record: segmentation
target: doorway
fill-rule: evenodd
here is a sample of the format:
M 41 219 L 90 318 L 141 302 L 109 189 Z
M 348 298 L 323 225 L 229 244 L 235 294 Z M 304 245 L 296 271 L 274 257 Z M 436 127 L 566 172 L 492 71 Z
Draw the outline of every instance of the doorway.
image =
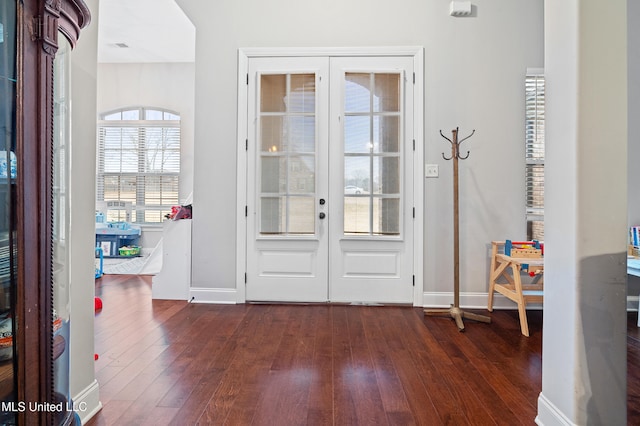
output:
M 415 73 L 415 55 L 316 55 L 247 57 L 246 119 L 245 162 L 245 211 L 244 234 L 245 300 L 250 301 L 290 302 L 387 303 L 420 304 L 415 292 L 416 270 L 422 268 L 422 262 L 416 262 L 416 252 L 422 253 L 422 241 L 416 225 L 416 210 L 421 210 L 422 176 L 422 151 L 415 151 L 415 129 L 422 127 L 421 116 L 416 116 L 416 103 L 422 96 L 416 96 Z

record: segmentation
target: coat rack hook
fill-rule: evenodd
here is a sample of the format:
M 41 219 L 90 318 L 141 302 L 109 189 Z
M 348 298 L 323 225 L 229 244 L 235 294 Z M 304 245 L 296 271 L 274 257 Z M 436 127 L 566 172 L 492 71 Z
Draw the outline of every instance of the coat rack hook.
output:
M 442 130 L 440 130 L 440 135 L 444 138 L 451 143 L 453 143 L 453 141 L 447 137 L 442 133 Z
M 459 141 L 458 144 L 460 144 L 464 141 L 468 139 L 472 136 L 474 135 L 475 131 L 475 129 L 474 129 L 471 134 L 464 138 Z
M 459 148 L 462 142 L 463 142 L 473 136 L 475 132 L 475 128 L 471 133 L 471 134 L 466 137 L 462 139 L 457 142 L 457 146 L 458 150 L 456 151 L 458 159 L 463 160 L 467 159 L 469 156 L 470 152 L 468 150 L 466 156 L 464 156 L 464 157 L 459 154 Z

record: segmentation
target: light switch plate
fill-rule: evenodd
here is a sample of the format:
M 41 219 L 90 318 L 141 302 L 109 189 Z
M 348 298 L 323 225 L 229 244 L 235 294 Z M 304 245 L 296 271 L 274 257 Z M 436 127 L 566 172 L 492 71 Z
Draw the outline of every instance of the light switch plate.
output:
M 428 178 L 434 177 L 438 177 L 439 175 L 438 165 L 436 164 L 426 164 L 425 167 L 425 176 Z

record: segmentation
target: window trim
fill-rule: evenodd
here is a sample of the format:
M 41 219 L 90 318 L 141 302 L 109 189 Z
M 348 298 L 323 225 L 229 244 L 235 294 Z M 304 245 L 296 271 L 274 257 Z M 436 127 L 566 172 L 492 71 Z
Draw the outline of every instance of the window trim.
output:
M 543 240 L 544 236 L 544 193 L 545 137 L 545 106 L 546 84 L 543 68 L 527 68 L 525 78 L 525 200 L 525 215 L 527 227 L 527 238 Z M 542 201 L 539 196 L 534 195 L 532 190 L 534 177 L 529 175 L 531 167 L 536 167 L 542 174 Z M 542 222 L 542 235 L 535 235 L 530 228 L 533 222 Z M 528 88 L 529 84 L 536 84 L 534 98 L 530 99 L 530 93 Z M 534 118 L 529 117 L 530 107 L 534 109 Z M 538 90 L 540 79 L 542 83 L 542 94 Z M 538 198 L 536 202 L 532 202 L 531 197 Z M 540 148 L 540 138 L 543 142 Z M 540 202 L 543 207 L 538 207 Z
M 106 111 L 100 114 L 100 118 L 97 123 L 98 128 L 96 157 L 96 208 L 105 203 L 105 189 L 104 184 L 106 177 L 136 177 L 135 199 L 132 203 L 136 216 L 134 223 L 148 227 L 161 226 L 163 213 L 170 211 L 171 206 L 179 204 L 180 197 L 181 149 L 181 125 L 180 114 L 170 109 L 146 106 L 133 106 Z M 140 159 L 137 166 L 138 171 L 124 172 L 122 170 L 114 172 L 105 172 L 104 154 L 105 150 L 104 130 L 109 128 L 122 129 L 137 129 L 137 141 L 145 141 L 146 129 L 152 128 L 161 129 L 171 129 L 178 134 L 170 137 L 171 141 L 178 143 L 178 147 L 168 150 L 177 155 L 177 160 L 172 161 L 179 171 L 162 171 L 158 172 L 145 170 L 146 163 Z M 139 180 L 147 177 L 175 178 L 176 197 L 165 204 L 144 204 L 146 186 L 143 182 L 141 190 Z M 157 222 L 140 221 L 138 216 L 148 210 L 153 211 L 159 211 L 160 216 Z M 146 119 L 149 112 L 161 113 L 162 119 Z M 140 118 L 139 120 L 131 119 L 122 120 L 125 113 L 132 113 Z M 138 146 L 136 150 L 138 158 L 149 150 Z M 124 201 L 131 202 L 131 199 L 122 199 L 119 193 L 117 200 L 110 197 L 107 201 Z M 162 142 L 170 139 L 162 132 Z M 108 117 L 120 114 L 120 119 Z M 161 180 L 160 186 L 162 194 L 163 184 Z M 122 215 L 118 214 L 118 218 L 120 221 Z M 159 148 L 164 152 L 164 148 Z

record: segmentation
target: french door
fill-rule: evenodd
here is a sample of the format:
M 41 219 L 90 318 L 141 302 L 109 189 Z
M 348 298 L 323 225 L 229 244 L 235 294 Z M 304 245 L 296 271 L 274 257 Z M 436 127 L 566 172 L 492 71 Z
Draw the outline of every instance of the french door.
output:
M 248 62 L 247 143 L 246 301 L 413 303 L 414 219 L 414 156 L 413 144 L 414 112 L 413 57 L 338 57 L 317 56 L 313 57 L 251 57 Z

